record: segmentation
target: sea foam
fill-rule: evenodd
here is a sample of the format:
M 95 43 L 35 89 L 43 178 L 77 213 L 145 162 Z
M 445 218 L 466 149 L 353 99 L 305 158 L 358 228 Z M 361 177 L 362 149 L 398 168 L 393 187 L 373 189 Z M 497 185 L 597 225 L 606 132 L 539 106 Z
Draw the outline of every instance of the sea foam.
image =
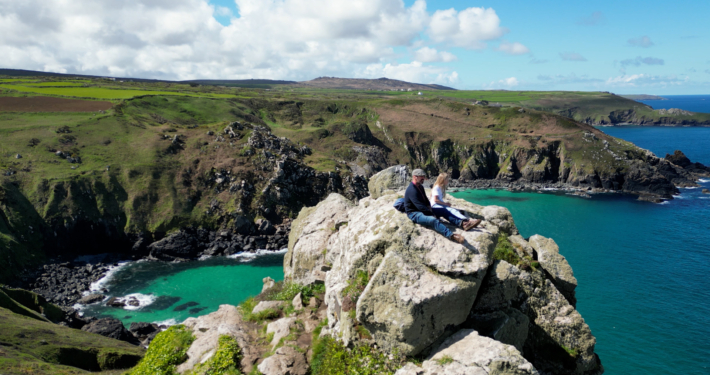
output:
M 228 258 L 237 259 L 241 259 L 244 263 L 250 261 L 258 257 L 268 255 L 284 254 L 289 250 L 286 248 L 279 250 L 272 250 L 260 249 L 254 252 L 242 252 L 228 256 Z
M 153 303 L 157 298 L 157 297 L 151 294 L 132 293 L 118 299 L 126 304 L 123 308 L 126 310 L 137 310 Z M 128 301 L 133 298 L 139 301 L 139 306 L 132 306 L 128 304 Z

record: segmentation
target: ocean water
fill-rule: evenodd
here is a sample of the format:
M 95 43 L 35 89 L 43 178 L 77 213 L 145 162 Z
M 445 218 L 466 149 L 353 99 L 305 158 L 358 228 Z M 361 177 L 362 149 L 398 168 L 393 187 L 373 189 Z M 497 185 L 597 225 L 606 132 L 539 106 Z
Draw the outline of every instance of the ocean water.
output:
M 696 112 L 710 113 L 710 95 L 663 95 L 668 100 L 640 100 L 638 101 L 650 106 L 655 109 L 664 109 L 677 108 L 689 111 Z
M 97 284 L 93 289 L 108 288 L 107 296 L 123 298 L 135 297 L 142 303 L 138 309 L 131 306 L 123 308 L 108 307 L 101 304 L 90 305 L 82 308 L 83 313 L 90 316 L 119 318 L 127 326 L 132 322 L 155 322 L 171 324 L 180 323 L 189 317 L 200 316 L 216 311 L 221 304 L 237 305 L 249 297 L 260 293 L 262 286 L 262 279 L 268 276 L 278 281 L 283 279 L 283 252 L 252 257 L 216 257 L 188 263 L 173 263 L 142 261 L 129 263 L 120 266 Z
M 579 283 L 577 290 L 578 307 L 597 339 L 596 349 L 609 375 L 640 374 L 710 374 L 710 196 L 696 189 L 683 189 L 674 200 L 661 204 L 640 202 L 631 197 L 618 194 L 596 195 L 589 199 L 554 193 L 516 193 L 494 190 L 458 192 L 454 195 L 482 205 L 500 205 L 511 209 L 520 232 L 526 237 L 536 233 L 553 238 L 572 266 Z M 84 309 L 86 315 L 118 317 L 126 324 L 137 321 L 178 323 L 191 316 L 200 316 L 217 310 L 220 304 L 237 304 L 261 291 L 263 277 L 269 276 L 277 280 L 283 279 L 283 253 L 252 258 L 215 258 L 189 263 L 136 262 L 122 265 L 95 288 L 108 288 L 108 296 L 125 297 L 134 296 L 146 305 L 135 310 L 93 305 Z M 680 148 L 693 161 L 710 164 L 710 128 L 625 127 L 600 128 L 611 135 L 628 140 L 661 156 Z M 700 183 L 710 189 L 710 179 Z
M 553 238 L 573 268 L 579 283 L 577 290 L 578 308 L 598 340 L 596 348 L 608 375 L 642 374 L 662 375 L 671 374 L 710 374 L 710 244 L 710 194 L 701 193 L 702 188 L 710 188 L 710 180 L 701 180 L 701 188 L 681 189 L 681 195 L 663 204 L 640 202 L 631 197 L 618 194 L 595 195 L 590 199 L 551 193 L 514 193 L 500 190 L 468 191 L 452 194 L 478 204 L 504 206 L 510 210 L 522 235 L 526 237 L 535 234 Z M 628 140 L 661 156 L 680 148 L 691 160 L 710 165 L 710 128 L 625 127 L 600 128 L 608 134 Z

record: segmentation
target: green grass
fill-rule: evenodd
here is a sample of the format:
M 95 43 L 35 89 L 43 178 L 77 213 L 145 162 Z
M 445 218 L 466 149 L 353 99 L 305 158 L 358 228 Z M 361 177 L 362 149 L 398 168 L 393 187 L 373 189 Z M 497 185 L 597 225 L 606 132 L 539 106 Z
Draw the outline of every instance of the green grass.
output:
M 504 260 L 509 263 L 513 265 L 517 265 L 521 260 L 513 248 L 510 242 L 505 234 L 500 234 L 493 255 L 494 259 L 499 260 Z
M 15 314 L 1 307 L 0 310 L 0 374 L 28 374 L 45 375 L 88 374 L 89 372 L 110 371 L 117 369 L 126 369 L 136 365 L 144 353 L 142 349 L 127 343 L 98 335 L 29 318 Z
M 35 94 L 97 99 L 127 99 L 139 96 L 154 95 L 188 96 L 201 97 L 226 98 L 234 98 L 234 95 L 224 94 L 200 93 L 193 93 L 162 91 L 141 90 L 123 89 L 112 89 L 97 87 L 31 87 L 16 85 L 0 84 L 0 88 Z
M 357 344 L 352 348 L 346 348 L 338 341 L 328 336 L 326 336 L 314 341 L 313 350 L 313 356 L 311 362 L 311 375 L 334 375 L 357 374 L 361 375 L 392 374 L 403 365 L 403 359 L 396 356 L 391 360 L 387 354 L 365 344 Z
M 447 355 L 446 355 L 441 358 L 435 361 L 440 365 L 443 366 L 447 364 L 452 363 L 454 362 L 453 358 Z
M 302 293 L 302 296 L 305 301 L 316 295 L 325 293 L 325 284 L 318 284 L 305 286 L 295 283 L 286 282 L 281 284 L 277 284 L 272 295 L 269 296 L 270 299 L 290 302 L 298 293 Z
M 31 87 L 80 87 L 84 85 L 84 83 L 82 82 L 76 82 L 65 81 L 61 82 L 44 82 L 26 83 L 22 83 L 21 87 L 22 86 Z
M 241 356 L 241 350 L 236 340 L 230 336 L 222 335 L 219 339 L 218 347 L 214 355 L 205 362 L 197 365 L 188 375 L 243 375 L 239 369 Z
M 169 327 L 166 331 L 159 333 L 150 344 L 149 348 L 144 357 L 137 366 L 130 371 L 127 375 L 173 375 L 177 366 L 187 360 L 186 353 L 192 343 L 195 339 L 191 332 L 181 325 Z

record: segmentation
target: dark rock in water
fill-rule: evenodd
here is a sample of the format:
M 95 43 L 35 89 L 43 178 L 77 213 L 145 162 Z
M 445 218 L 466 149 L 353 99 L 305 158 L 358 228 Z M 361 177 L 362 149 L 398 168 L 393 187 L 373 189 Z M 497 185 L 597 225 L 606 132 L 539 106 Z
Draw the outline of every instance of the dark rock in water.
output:
M 164 296 L 159 296 L 150 306 L 149 304 L 149 309 L 153 311 L 161 311 L 166 309 L 170 307 L 179 301 L 182 297 Z
M 682 151 L 678 150 L 676 150 L 673 155 L 667 154 L 666 153 L 665 159 L 671 162 L 672 163 L 684 168 L 688 167 L 692 164 L 690 160 L 686 157 Z
M 184 229 L 148 246 L 152 258 L 159 260 L 171 261 L 178 260 L 186 260 L 194 258 L 204 249 L 204 241 L 200 241 L 199 235 L 196 230 Z
M 112 297 L 107 301 L 106 305 L 108 306 L 115 307 L 121 307 L 119 308 L 125 307 L 126 304 L 122 301 L 116 297 Z
M 129 305 L 135 307 L 140 306 L 140 302 L 134 297 L 133 297 L 126 303 Z
M 83 331 L 94 333 L 107 337 L 128 342 L 135 345 L 139 344 L 138 340 L 127 330 L 125 328 L 120 320 L 113 318 L 103 318 L 92 322 L 82 327 Z
M 86 296 L 81 298 L 78 302 L 78 303 L 87 305 L 103 301 L 105 297 L 104 295 L 100 294 L 90 294 Z
M 190 307 L 197 306 L 200 304 L 192 301 L 178 306 L 173 309 L 173 311 L 181 311 L 185 310 Z
M 146 336 L 150 334 L 159 330 L 158 326 L 155 324 L 143 322 L 132 322 L 129 328 L 129 331 L 138 337 L 142 336 Z
M 710 194 L 710 190 L 708 189 L 702 189 L 702 193 L 706 194 Z
M 191 314 L 196 314 L 208 308 L 206 307 L 200 307 L 198 308 L 194 308 L 189 310 L 188 312 Z

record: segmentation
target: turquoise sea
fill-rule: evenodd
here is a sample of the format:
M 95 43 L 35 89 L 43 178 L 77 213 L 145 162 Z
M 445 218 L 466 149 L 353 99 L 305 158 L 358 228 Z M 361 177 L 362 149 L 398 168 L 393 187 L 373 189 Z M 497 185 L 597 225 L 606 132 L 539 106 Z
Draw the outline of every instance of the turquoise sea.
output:
M 459 192 L 454 195 L 479 204 L 504 206 L 510 209 L 522 234 L 526 237 L 537 233 L 554 239 L 574 269 L 578 282 L 578 307 L 597 339 L 597 351 L 609 375 L 639 374 L 710 374 L 710 195 L 701 193 L 701 189 L 682 189 L 680 197 L 663 204 L 640 202 L 631 197 L 618 194 L 596 195 L 589 199 L 554 193 L 518 193 L 496 190 Z M 221 303 L 236 304 L 261 290 L 261 279 L 266 276 L 282 280 L 282 254 L 251 258 L 213 258 L 197 262 L 178 264 L 136 262 L 122 266 L 96 288 L 107 287 L 109 295 L 122 297 L 132 295 L 152 304 L 135 310 L 91 306 L 85 312 L 91 315 L 114 316 L 128 323 L 135 321 L 164 321 L 179 322 L 190 316 L 199 316 L 216 310 Z M 710 164 L 710 128 L 629 127 L 600 128 L 611 135 L 626 139 L 661 156 L 680 148 L 693 161 Z M 710 180 L 701 184 L 710 189 Z

